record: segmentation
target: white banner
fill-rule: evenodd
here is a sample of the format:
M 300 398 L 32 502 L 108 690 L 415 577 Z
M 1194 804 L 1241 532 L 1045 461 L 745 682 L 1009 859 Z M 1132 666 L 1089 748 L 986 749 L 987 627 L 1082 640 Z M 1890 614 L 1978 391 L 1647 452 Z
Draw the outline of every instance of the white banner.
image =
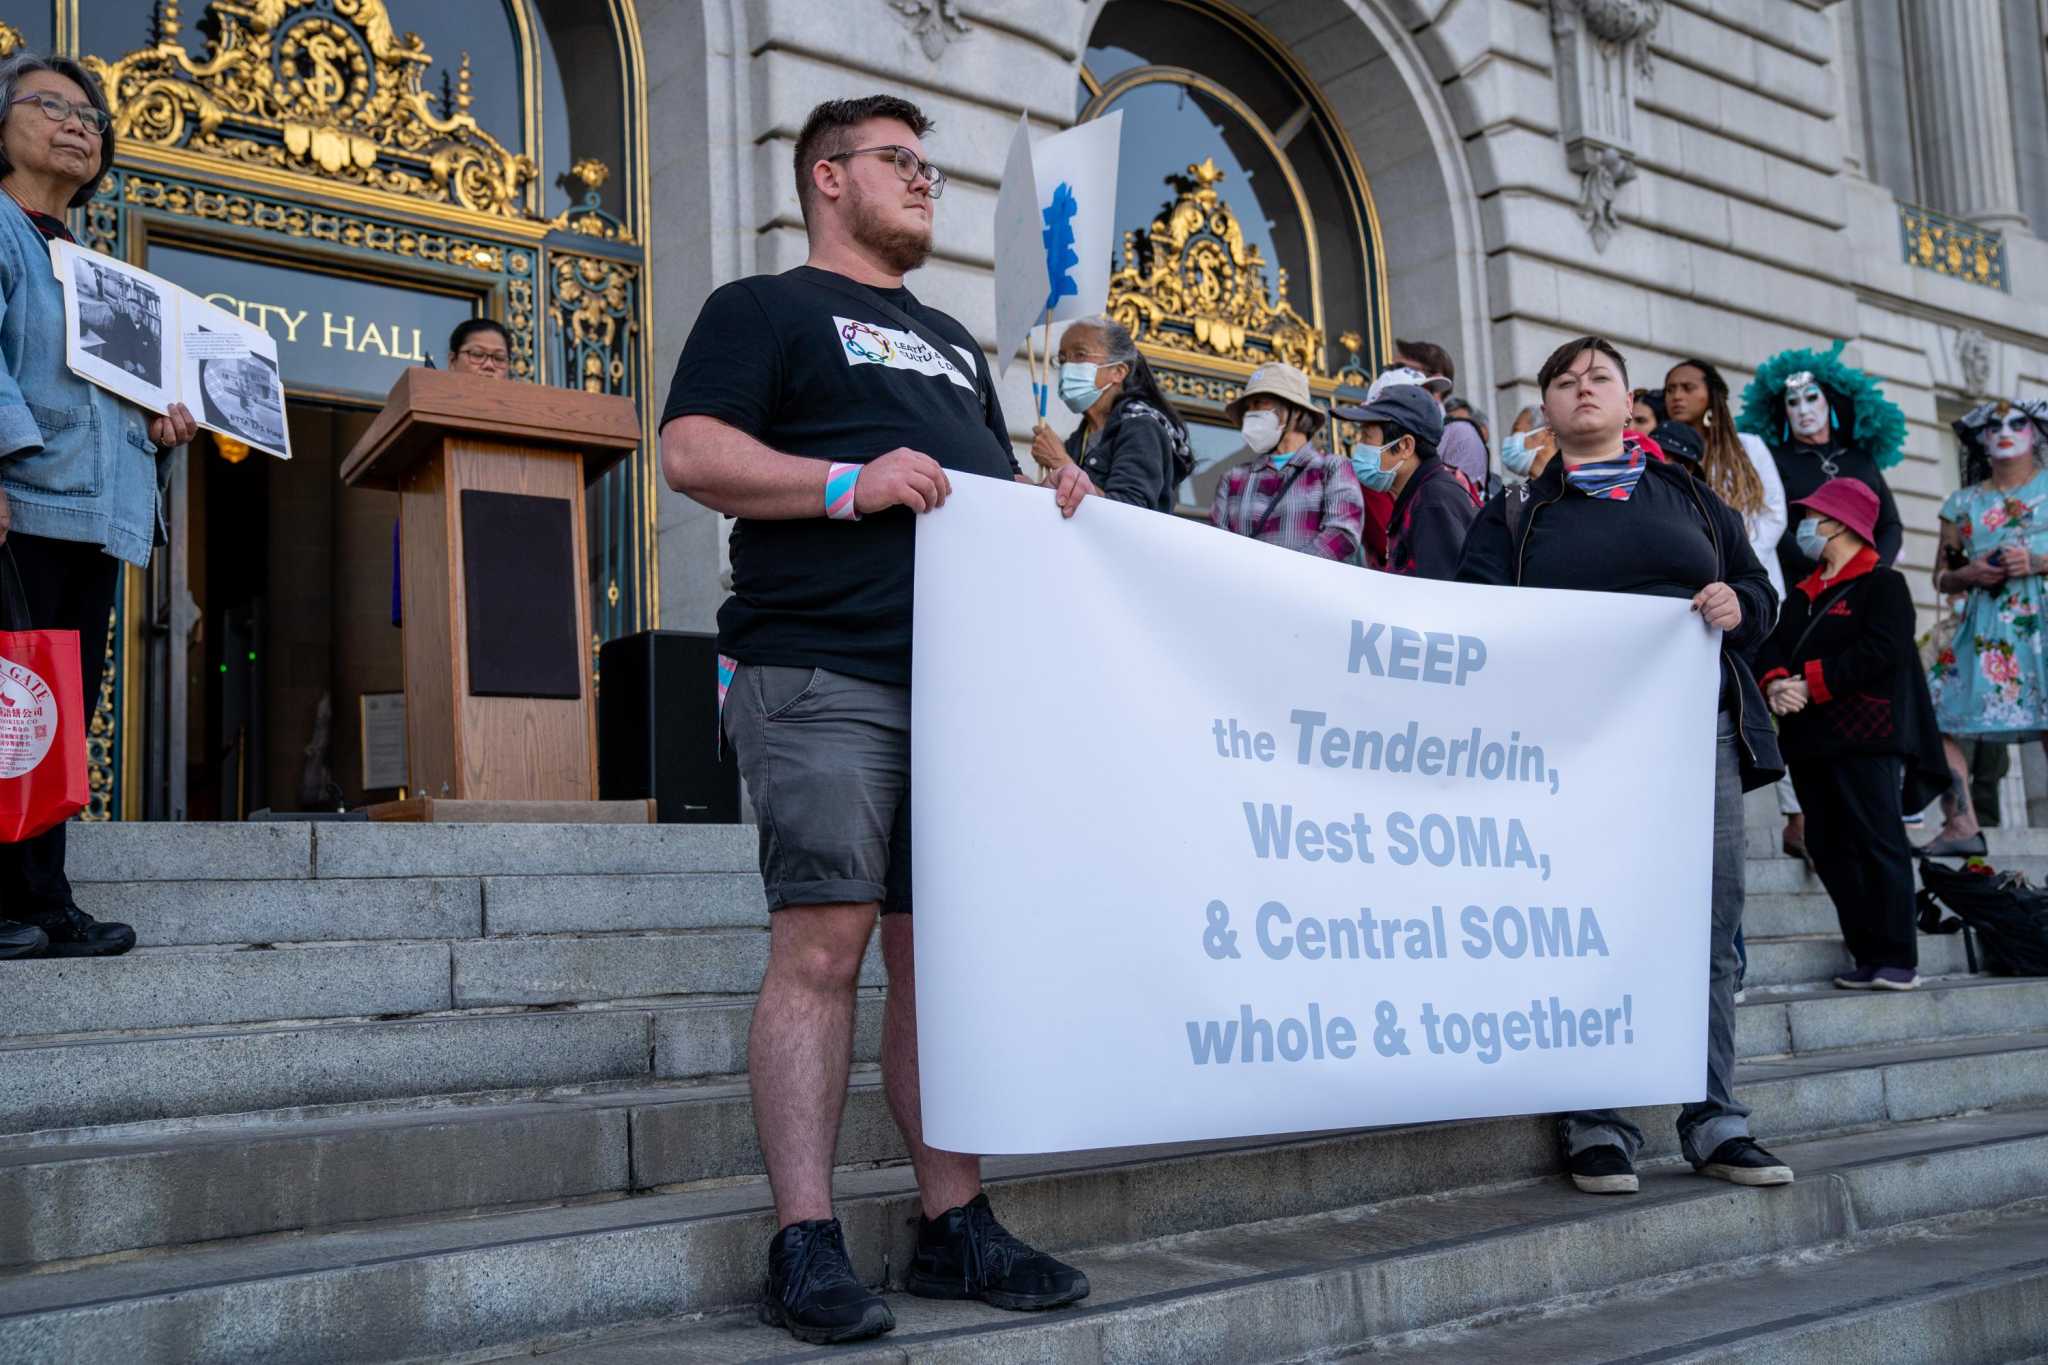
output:
M 1680 600 L 1471 587 L 1368 573 L 1099 498 L 1062 523 L 1046 491 L 958 475 L 947 506 L 917 521 L 913 706 L 914 871 L 919 1032 L 926 1139 L 945 1150 L 1025 1153 L 1696 1099 L 1704 1092 L 1717 637 Z

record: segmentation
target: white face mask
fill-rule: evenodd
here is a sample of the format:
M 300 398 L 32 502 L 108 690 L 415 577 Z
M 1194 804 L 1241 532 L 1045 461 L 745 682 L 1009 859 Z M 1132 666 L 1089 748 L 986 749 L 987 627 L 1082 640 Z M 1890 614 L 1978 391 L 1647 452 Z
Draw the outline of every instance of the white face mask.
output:
M 2020 459 L 2035 454 L 2036 432 L 2031 418 L 2025 412 L 2013 411 L 1992 425 L 1986 432 L 1985 443 L 1990 458 L 1997 461 Z
M 1278 414 L 1268 410 L 1257 410 L 1246 414 L 1242 420 L 1240 430 L 1242 438 L 1249 449 L 1256 454 L 1264 455 L 1276 448 L 1282 433 L 1282 423 Z
M 1830 412 L 1829 405 L 1824 393 L 1817 385 L 1809 384 L 1788 395 L 1786 406 L 1788 424 L 1794 434 L 1808 440 L 1814 440 L 1827 432 Z

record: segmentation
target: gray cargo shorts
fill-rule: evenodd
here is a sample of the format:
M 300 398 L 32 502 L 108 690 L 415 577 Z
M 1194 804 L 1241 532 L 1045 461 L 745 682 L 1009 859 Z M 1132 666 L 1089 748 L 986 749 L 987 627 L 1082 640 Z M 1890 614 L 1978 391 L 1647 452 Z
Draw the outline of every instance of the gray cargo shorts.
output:
M 759 859 L 769 909 L 843 903 L 879 903 L 883 914 L 911 912 L 910 791 L 910 688 L 875 682 L 822 668 L 739 664 L 726 697 L 721 724 L 751 795 L 759 830 Z

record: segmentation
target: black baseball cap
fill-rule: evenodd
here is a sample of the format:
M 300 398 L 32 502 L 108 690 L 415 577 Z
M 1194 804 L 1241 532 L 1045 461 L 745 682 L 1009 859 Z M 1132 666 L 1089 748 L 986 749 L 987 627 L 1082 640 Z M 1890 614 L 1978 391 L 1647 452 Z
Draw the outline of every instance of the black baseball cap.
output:
M 1396 384 L 1384 387 L 1377 397 L 1360 406 L 1335 408 L 1335 415 L 1342 420 L 1390 425 L 1415 436 L 1432 449 L 1440 443 L 1443 431 L 1443 414 L 1435 399 L 1420 385 Z
M 1698 433 L 1685 423 L 1667 420 L 1656 427 L 1650 434 L 1651 439 L 1671 458 L 1695 467 L 1702 465 L 1704 460 L 1704 444 Z

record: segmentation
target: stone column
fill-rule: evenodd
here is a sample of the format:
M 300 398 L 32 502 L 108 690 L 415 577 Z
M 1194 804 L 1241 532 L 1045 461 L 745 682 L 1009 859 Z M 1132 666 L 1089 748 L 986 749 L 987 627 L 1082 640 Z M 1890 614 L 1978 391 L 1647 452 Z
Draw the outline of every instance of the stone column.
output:
M 2026 229 L 2027 217 L 2021 208 L 2000 0 L 1942 0 L 1942 4 L 1916 2 L 1904 5 L 1923 188 L 1933 207 L 1995 230 Z

